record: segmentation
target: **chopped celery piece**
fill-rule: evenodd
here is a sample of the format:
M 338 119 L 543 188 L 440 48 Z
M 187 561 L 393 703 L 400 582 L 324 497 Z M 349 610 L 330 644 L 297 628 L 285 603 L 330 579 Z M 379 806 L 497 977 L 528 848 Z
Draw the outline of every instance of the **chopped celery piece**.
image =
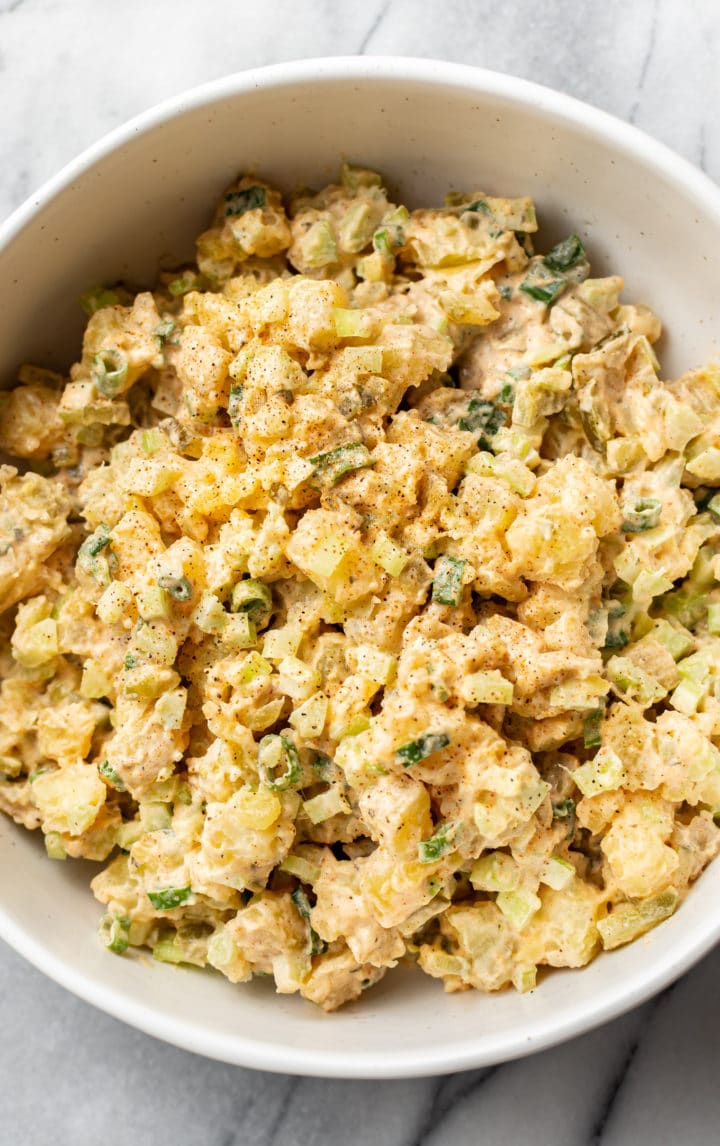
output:
M 430 863 L 434 862 L 455 849 L 458 832 L 460 825 L 456 823 L 440 824 L 434 834 L 418 844 L 418 858 L 420 863 Z
M 475 890 L 493 892 L 507 892 L 517 888 L 520 880 L 520 871 L 517 863 L 510 855 L 498 851 L 494 851 L 480 857 L 473 866 L 470 873 L 470 881 Z
M 289 718 L 289 722 L 302 738 L 311 740 L 320 736 L 326 724 L 329 707 L 329 698 L 321 691 L 317 691 L 295 707 Z
M 628 658 L 614 655 L 610 658 L 605 667 L 606 674 L 616 687 L 624 696 L 632 698 L 643 704 L 649 705 L 661 700 L 668 691 L 651 675 L 636 665 Z
M 466 560 L 450 556 L 442 556 L 436 563 L 432 589 L 432 599 L 441 605 L 456 606 L 460 603 L 464 570 L 467 564 Z
M 159 911 L 172 910 L 186 902 L 192 894 L 192 890 L 190 886 L 186 886 L 182 888 L 166 888 L 147 892 L 148 897 L 154 909 Z
M 379 173 L 363 167 L 349 163 L 343 162 L 340 169 L 340 182 L 342 186 L 352 190 L 358 190 L 362 188 L 377 187 L 382 186 L 382 178 Z
M 209 634 L 220 633 L 227 625 L 229 618 L 218 597 L 210 593 L 204 593 L 192 616 L 193 623 L 203 632 Z
M 263 736 L 258 745 L 257 764 L 259 777 L 264 786 L 273 791 L 283 791 L 296 786 L 302 775 L 302 768 L 296 747 L 288 737 L 274 734 Z
M 400 747 L 395 752 L 396 758 L 402 763 L 404 767 L 408 767 L 425 759 L 451 744 L 450 737 L 444 732 L 428 732 Z
M 624 532 L 629 533 L 645 532 L 657 526 L 660 520 L 662 509 L 662 502 L 655 498 L 638 498 L 630 509 L 626 509 L 625 516 L 621 527 Z
M 720 635 L 720 603 L 710 603 L 707 608 L 707 619 L 708 631 L 713 635 Z
M 362 338 L 367 337 L 369 328 L 368 323 L 368 317 L 363 310 L 347 308 L 335 307 L 333 313 L 335 330 L 337 335 L 342 338 Z
M 128 370 L 128 363 L 126 358 L 118 349 L 110 348 L 97 353 L 94 357 L 91 376 L 98 391 L 106 397 L 111 398 L 115 397 L 121 388 L 127 376 Z
M 121 954 L 125 952 L 129 945 L 129 938 L 130 920 L 126 917 L 109 913 L 102 917 L 98 931 L 99 937 L 104 946 L 114 953 Z
M 302 244 L 305 262 L 312 269 L 319 269 L 336 262 L 337 258 L 337 244 L 334 231 L 330 223 L 325 218 L 313 223 L 304 236 Z
M 575 768 L 571 774 L 574 782 L 584 796 L 593 796 L 601 792 L 615 790 L 621 786 L 625 778 L 625 771 L 621 758 L 609 747 L 600 749 L 593 759 Z
M 149 456 L 153 456 L 165 443 L 165 436 L 158 428 L 141 431 L 140 442 L 143 452 Z
M 309 935 L 310 953 L 312 955 L 323 953 L 327 948 L 326 944 L 312 927 L 310 921 L 311 906 L 305 893 L 302 888 L 296 887 L 291 893 L 291 898 L 300 915 L 307 923 Z
M 44 841 L 46 852 L 49 858 L 57 860 L 66 860 L 67 854 L 60 833 L 52 831 L 46 833 L 44 837 Z
M 699 478 L 704 483 L 717 484 L 720 480 L 720 449 L 714 446 L 702 450 L 697 456 L 686 462 L 688 472 Z
M 673 582 L 660 570 L 656 571 L 643 569 L 637 575 L 632 584 L 632 593 L 633 601 L 640 602 L 665 594 L 673 588 Z
M 225 205 L 224 212 L 226 216 L 235 217 L 243 214 L 248 211 L 264 207 L 266 203 L 266 190 L 262 187 L 255 184 L 243 189 L 231 190 L 225 194 Z
M 156 585 L 145 591 L 137 597 L 136 602 L 139 615 L 144 621 L 158 620 L 168 618 L 170 614 L 170 606 L 169 595 L 163 588 Z
M 342 219 L 339 230 L 340 244 L 342 249 L 350 253 L 360 253 L 372 239 L 374 223 L 372 210 L 369 203 L 362 201 L 357 201 L 349 207 Z
M 465 702 L 472 705 L 485 704 L 495 704 L 508 705 L 512 703 L 514 692 L 514 685 L 504 677 L 499 670 L 488 670 L 471 674 L 462 681 L 460 687 L 460 694 Z
M 524 888 L 511 891 L 499 892 L 496 897 L 497 906 L 517 931 L 521 931 L 529 921 L 540 909 L 542 905 L 541 899 L 534 893 Z
M 293 655 L 297 652 L 303 637 L 302 630 L 296 625 L 289 623 L 280 628 L 270 630 L 264 634 L 263 649 L 263 657 L 272 660 L 281 660 L 289 655 Z
M 662 643 L 676 661 L 685 656 L 693 647 L 694 642 L 691 634 L 675 627 L 664 619 L 654 621 L 651 634 L 655 639 Z
M 562 890 L 572 881 L 576 873 L 575 868 L 571 862 L 555 855 L 549 857 L 543 866 L 540 877 L 541 882 L 558 891 Z
M 253 578 L 249 578 L 240 581 L 232 589 L 230 601 L 230 608 L 233 613 L 244 612 L 257 627 L 262 627 L 268 623 L 272 614 L 272 597 L 271 590 L 260 580 Z
M 346 473 L 360 469 L 373 466 L 375 462 L 369 451 L 362 443 L 354 442 L 346 445 L 342 445 L 332 450 L 309 458 L 308 460 L 315 467 L 307 483 L 315 488 L 323 488 L 334 486 Z
M 341 791 L 336 788 L 330 788 L 329 790 L 303 802 L 303 810 L 313 824 L 319 824 L 336 815 L 350 813 L 350 807 Z
M 654 896 L 634 904 L 621 904 L 603 919 L 598 921 L 597 926 L 605 949 L 610 950 L 629 942 L 643 934 L 673 914 L 679 902 L 680 896 L 675 888 L 670 887 Z
M 80 305 L 89 318 L 99 310 L 108 307 L 120 304 L 120 297 L 116 292 L 111 289 L 100 286 L 96 286 L 88 290 L 81 294 L 79 299 Z
M 193 587 L 189 579 L 183 576 L 178 577 L 170 575 L 162 575 L 157 580 L 157 584 L 160 589 L 165 591 L 175 600 L 183 602 L 190 600 L 193 595 Z
M 707 687 L 700 684 L 690 679 L 680 681 L 670 696 L 670 702 L 676 710 L 688 716 L 697 712 L 699 704 L 707 696 Z
M 187 703 L 187 690 L 183 688 L 176 688 L 163 693 L 156 702 L 155 711 L 165 729 L 172 730 L 179 729 L 182 725 Z
M 239 678 L 241 684 L 248 684 L 254 680 L 259 676 L 271 674 L 273 670 L 272 665 L 262 656 L 257 651 L 253 651 L 245 658 L 240 669 Z
M 106 758 L 98 766 L 98 771 L 100 775 L 111 787 L 120 792 L 126 791 L 126 787 L 122 779 Z
M 409 554 L 384 533 L 381 533 L 374 542 L 371 551 L 372 559 L 391 576 L 398 577 L 409 560 Z
M 291 853 L 279 864 L 279 870 L 295 876 L 303 882 L 312 885 L 319 877 L 321 870 L 320 864 L 312 862 L 299 854 Z
M 705 617 L 707 605 L 707 595 L 704 589 L 699 590 L 689 585 L 685 588 L 677 590 L 664 596 L 662 603 L 663 610 L 669 613 L 679 621 L 686 628 L 693 629 L 695 625 Z
M 336 739 L 340 740 L 357 735 L 367 730 L 370 726 L 370 717 L 362 713 L 359 713 L 351 719 L 349 723 L 336 735 Z

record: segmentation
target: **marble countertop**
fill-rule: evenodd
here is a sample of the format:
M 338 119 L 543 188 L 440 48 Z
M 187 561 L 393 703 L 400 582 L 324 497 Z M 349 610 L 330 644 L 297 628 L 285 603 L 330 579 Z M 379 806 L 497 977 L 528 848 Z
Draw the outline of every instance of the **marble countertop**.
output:
M 660 997 L 610 1025 L 556 1049 L 505 1066 L 443 1078 L 396 1082 L 332 1082 L 255 1073 L 208 1061 L 157 1042 L 103 1015 L 60 989 L 0 944 L 0 1078 L 0 1146 L 153 1145 L 161 1141 L 177 1146 L 331 1146 L 344 1139 L 356 1146 L 597 1146 L 703 1146 L 718 1139 L 720 1104 L 716 1065 L 720 1058 L 720 950 Z M 432 56 L 495 68 L 569 92 L 636 123 L 720 179 L 720 122 L 716 114 L 720 92 L 720 8 L 715 0 L 604 0 L 517 0 L 503 5 L 471 0 L 247 0 L 0 0 L 0 219 L 85 146 L 122 121 L 183 88 L 250 66 L 307 56 L 369 53 Z

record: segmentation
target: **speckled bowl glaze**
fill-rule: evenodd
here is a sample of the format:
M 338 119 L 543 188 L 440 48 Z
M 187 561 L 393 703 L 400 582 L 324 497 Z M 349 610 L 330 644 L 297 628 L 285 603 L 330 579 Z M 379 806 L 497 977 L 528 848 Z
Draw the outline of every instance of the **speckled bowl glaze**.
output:
M 221 188 L 241 169 L 253 169 L 286 188 L 331 180 L 342 157 L 382 170 L 404 203 L 439 202 L 451 187 L 534 197 L 547 243 L 575 229 L 587 244 L 595 271 L 623 273 L 629 297 L 651 304 L 669 328 L 660 351 L 667 376 L 718 356 L 717 267 L 720 263 L 720 192 L 701 172 L 632 127 L 565 96 L 506 76 L 437 61 L 356 57 L 295 62 L 231 76 L 172 99 L 102 139 L 31 198 L 0 230 L 0 381 L 10 385 L 17 365 L 25 360 L 66 367 L 78 352 L 82 318 L 75 298 L 89 283 L 122 278 L 139 285 L 152 283 L 158 264 L 187 256 Z M 48 862 L 39 839 L 3 818 L 0 823 L 0 935 L 53 979 L 101 1009 L 173 1044 L 229 1062 L 268 1070 L 339 1077 L 402 1077 L 460 1070 L 510 1059 L 568 1039 L 623 1012 L 663 988 L 698 960 L 720 938 L 720 863 L 711 865 L 675 916 L 644 938 L 577 971 L 552 971 L 531 994 L 443 994 L 439 983 L 407 968 L 392 973 L 357 1004 L 328 1016 L 296 997 L 276 996 L 265 981 L 235 988 L 218 975 L 107 954 L 94 937 L 100 910 L 88 888 L 92 865 Z

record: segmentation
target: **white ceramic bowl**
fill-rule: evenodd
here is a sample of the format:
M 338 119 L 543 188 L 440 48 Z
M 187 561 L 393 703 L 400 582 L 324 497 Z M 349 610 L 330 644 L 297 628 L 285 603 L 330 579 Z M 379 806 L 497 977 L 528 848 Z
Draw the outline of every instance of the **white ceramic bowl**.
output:
M 717 356 L 720 333 L 716 278 L 720 257 L 720 192 L 700 172 L 638 131 L 568 97 L 508 77 L 447 63 L 389 58 L 347 58 L 291 63 L 232 76 L 173 99 L 103 139 L 30 199 L 0 231 L 0 379 L 9 384 L 20 361 L 67 365 L 77 353 L 82 319 L 75 298 L 89 283 L 120 278 L 151 284 L 159 260 L 187 255 L 220 190 L 240 169 L 253 169 L 286 187 L 327 182 L 342 156 L 381 169 L 410 205 L 439 202 L 450 187 L 535 197 L 548 242 L 576 229 L 586 241 L 595 270 L 623 272 L 629 297 L 649 303 L 669 325 L 662 360 L 671 373 Z M 98 1007 L 160 1038 L 208 1056 L 251 1067 L 326 1076 L 395 1077 L 454 1071 L 520 1056 L 571 1037 L 621 1013 L 664 987 L 699 959 L 720 937 L 720 862 L 709 867 L 676 915 L 639 942 L 602 957 L 580 971 L 553 971 L 532 994 L 443 994 L 437 982 L 410 970 L 395 971 L 353 1007 L 329 1017 L 295 997 L 275 996 L 266 983 L 234 987 L 219 976 L 107 954 L 94 939 L 99 910 L 88 888 L 88 864 L 48 862 L 37 836 L 0 821 L 0 934 L 45 973 Z

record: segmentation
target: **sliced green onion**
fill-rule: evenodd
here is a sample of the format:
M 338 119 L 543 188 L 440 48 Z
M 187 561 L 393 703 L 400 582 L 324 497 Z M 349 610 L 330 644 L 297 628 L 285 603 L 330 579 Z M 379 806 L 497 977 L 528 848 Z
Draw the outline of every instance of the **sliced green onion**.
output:
M 264 786 L 273 791 L 284 791 L 296 785 L 302 775 L 302 769 L 296 747 L 289 738 L 275 734 L 270 734 L 263 737 L 258 744 L 257 764 L 259 777 Z
M 126 792 L 126 787 L 123 781 L 114 768 L 110 765 L 109 761 L 106 759 L 98 765 L 98 772 L 110 785 L 119 792 Z
M 110 532 L 110 527 L 105 524 L 100 524 L 90 537 L 83 542 L 78 551 L 78 556 L 94 558 L 111 543 Z
M 540 263 L 533 266 L 526 277 L 520 284 L 520 290 L 527 295 L 537 301 L 550 305 L 561 295 L 568 285 L 566 278 L 556 278 Z
M 601 726 L 604 715 L 604 708 L 600 707 L 586 716 L 583 723 L 583 739 L 585 747 L 596 747 L 601 745 Z
M 200 276 L 196 271 L 188 270 L 171 280 L 168 284 L 168 292 L 175 297 L 180 297 L 191 291 L 200 290 L 202 285 L 202 280 Z
M 459 604 L 462 592 L 463 573 L 468 561 L 450 556 L 443 556 L 436 563 L 432 589 L 432 600 L 442 605 L 455 606 Z
M 273 604 L 271 591 L 261 580 L 249 578 L 239 582 L 233 587 L 230 600 L 230 608 L 232 613 L 245 612 L 258 628 L 262 627 L 268 623 L 272 614 Z
M 315 467 L 307 482 L 314 488 L 321 488 L 335 485 L 348 472 L 372 466 L 376 463 L 368 450 L 362 443 L 356 442 L 340 446 L 330 451 L 310 457 L 308 461 Z
M 235 385 L 231 387 L 229 397 L 227 409 L 232 424 L 237 428 L 240 422 L 242 410 L 243 389 L 243 385 Z
M 630 533 L 644 532 L 657 526 L 660 520 L 662 509 L 662 502 L 655 498 L 641 498 L 636 500 L 634 507 L 627 512 L 621 526 L 623 532 Z
M 552 809 L 553 819 L 567 821 L 567 826 L 566 839 L 570 840 L 574 837 L 576 824 L 576 803 L 572 798 L 567 798 L 552 805 Z
M 555 245 L 544 257 L 543 261 L 552 271 L 561 272 L 565 271 L 579 262 L 586 259 L 586 253 L 580 238 L 575 234 L 571 234 L 568 238 Z
M 450 736 L 443 732 L 436 733 L 428 732 L 400 747 L 395 752 L 396 758 L 402 763 L 404 767 L 408 767 L 421 761 L 451 744 Z
M 457 823 L 441 824 L 432 836 L 418 844 L 418 858 L 420 863 L 431 863 L 455 849 L 458 832 L 460 825 Z
M 129 936 L 130 920 L 126 917 L 108 913 L 102 917 L 98 931 L 99 937 L 104 946 L 115 953 L 120 954 L 124 953 L 129 945 Z
M 265 207 L 266 201 L 266 192 L 263 187 L 255 185 L 246 188 L 230 191 L 225 194 L 225 216 L 239 216 L 251 210 Z
M 177 332 L 179 328 L 172 318 L 166 318 L 160 322 L 153 333 L 163 347 L 166 343 L 177 344 L 178 339 Z
M 470 212 L 482 214 L 488 217 L 493 217 L 493 212 L 486 200 L 480 198 L 468 204 L 462 204 L 459 208 L 460 213 Z
M 192 598 L 194 590 L 192 584 L 185 576 L 177 577 L 170 575 L 162 575 L 157 580 L 157 584 L 159 588 L 169 593 L 175 600 L 183 602 L 188 601 Z
M 120 297 L 115 291 L 101 286 L 96 286 L 84 292 L 79 298 L 80 305 L 85 313 L 90 317 L 98 311 L 106 307 L 118 305 L 120 302 Z
M 100 352 L 94 356 L 91 374 L 94 383 L 98 391 L 106 397 L 113 398 L 119 391 L 128 373 L 128 363 L 124 355 L 118 349 L 110 348 Z
M 148 897 L 153 907 L 157 910 L 171 910 L 186 902 L 192 893 L 191 886 L 186 886 L 182 888 L 167 888 L 147 892 Z
M 300 887 L 296 887 L 291 893 L 291 898 L 300 915 L 307 923 L 309 935 L 310 947 L 310 954 L 314 955 L 323 953 L 327 949 L 327 945 L 312 927 L 310 923 L 310 918 L 311 906 L 305 893 Z

